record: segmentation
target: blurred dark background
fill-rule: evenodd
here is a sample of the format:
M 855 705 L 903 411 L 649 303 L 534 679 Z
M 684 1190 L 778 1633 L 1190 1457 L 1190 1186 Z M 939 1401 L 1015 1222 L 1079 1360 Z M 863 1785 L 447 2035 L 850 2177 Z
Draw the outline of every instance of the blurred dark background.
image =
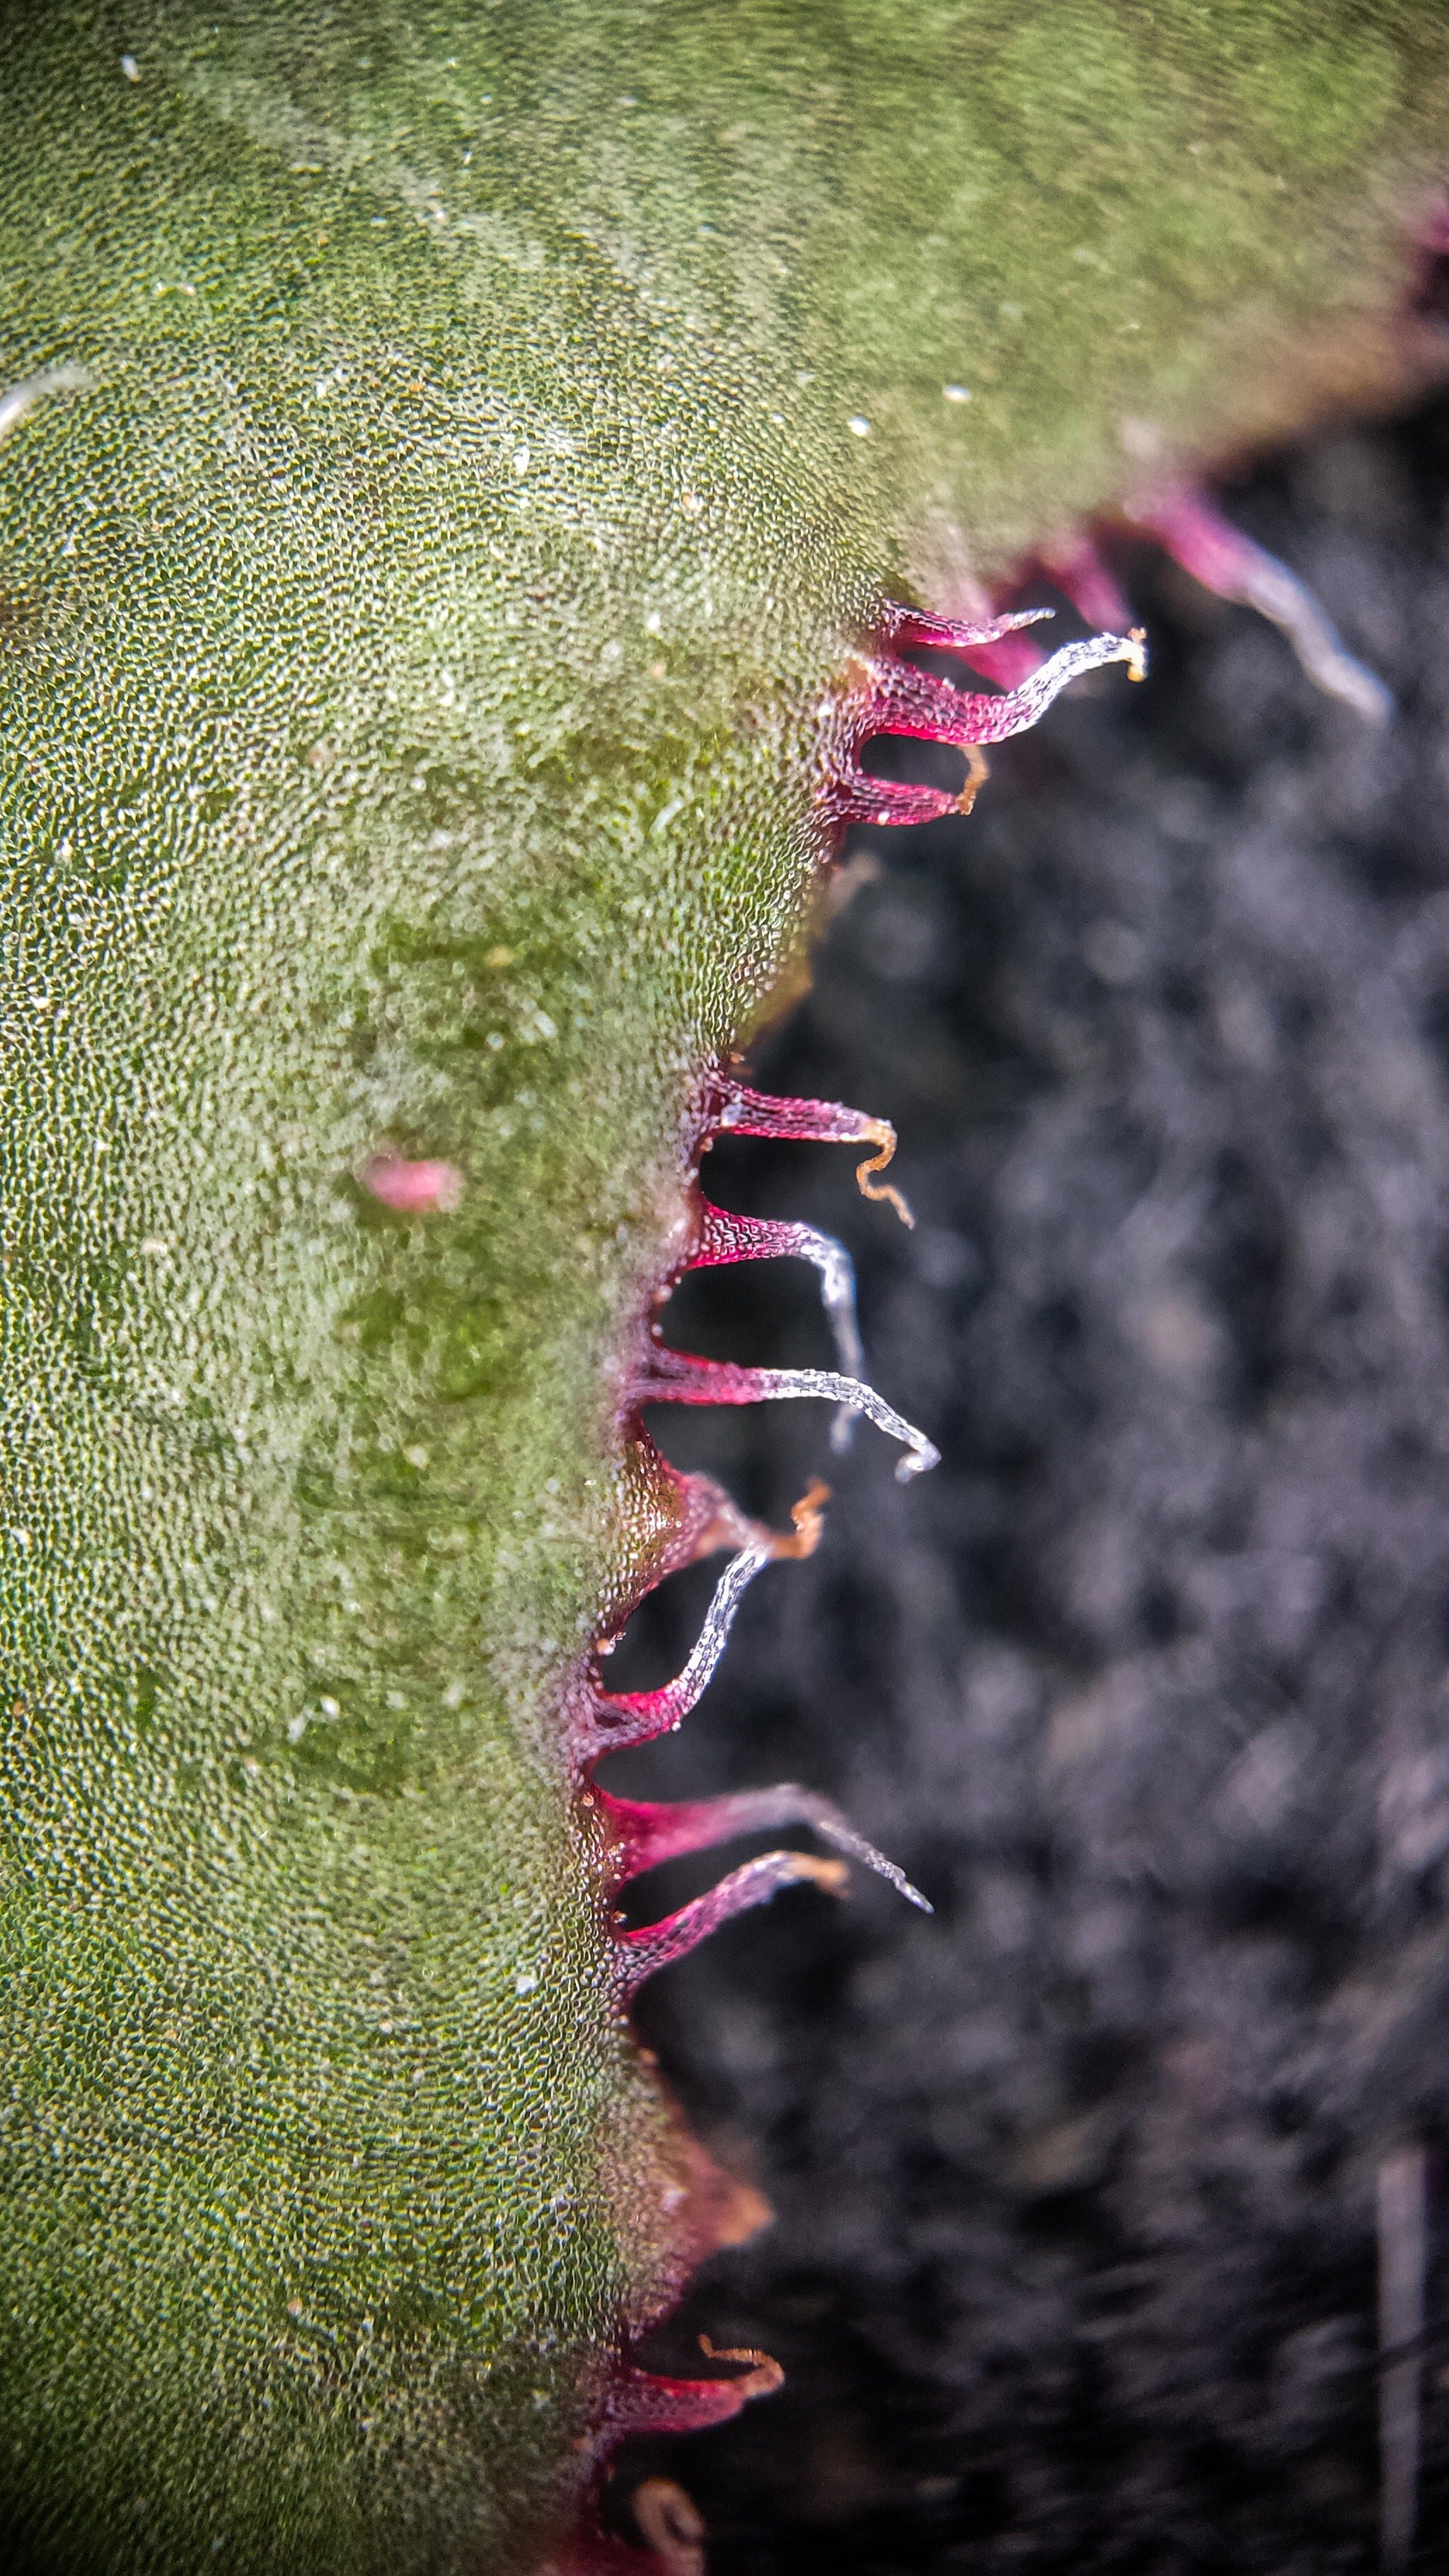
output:
M 943 1450 L 936 1473 L 903 1489 L 876 1433 L 833 1460 L 824 1406 L 651 1416 L 660 1444 L 781 1524 L 812 1471 L 836 1489 L 818 1555 L 756 1581 L 717 1679 L 681 1735 L 610 1767 L 611 1786 L 667 1798 L 793 1778 L 829 1791 L 932 1898 L 928 1920 L 856 1871 L 847 1904 L 796 1891 L 732 1927 L 645 1991 L 638 2019 L 700 2135 L 775 2205 L 773 2229 L 708 2266 L 648 2359 L 697 2374 L 697 2334 L 777 2354 L 788 2385 L 719 2434 L 622 2452 L 607 2508 L 621 2530 L 641 2475 L 678 2479 L 707 2519 L 713 2576 L 906 2576 L 906 2571 L 1364 2571 L 1380 2563 L 1375 2174 L 1406 2146 L 1427 2150 L 1428 2212 L 1417 2567 L 1440 2567 L 1449 2537 L 1449 1200 L 1449 406 L 1388 430 L 1331 434 L 1225 493 L 1228 512 L 1299 571 L 1399 702 L 1382 734 L 1308 687 L 1280 634 L 1138 547 L 1113 556 L 1152 640 L 1148 685 L 1106 672 L 1002 752 L 973 818 L 913 833 L 859 833 L 809 1001 L 754 1060 L 763 1088 L 845 1099 L 895 1120 L 915 1233 L 857 1197 L 850 1150 L 726 1143 L 704 1166 L 723 1205 L 810 1220 L 851 1244 L 872 1378 Z M 778 1262 L 692 1277 L 667 1311 L 668 1337 L 722 1358 L 830 1364 L 811 1271 Z M 684 1662 L 719 1562 L 665 1585 L 636 1620 L 610 1679 L 645 1687 Z M 663 1913 L 777 1834 L 642 1881 L 632 1919 Z M 895 774 L 955 778 L 959 755 L 912 749 Z

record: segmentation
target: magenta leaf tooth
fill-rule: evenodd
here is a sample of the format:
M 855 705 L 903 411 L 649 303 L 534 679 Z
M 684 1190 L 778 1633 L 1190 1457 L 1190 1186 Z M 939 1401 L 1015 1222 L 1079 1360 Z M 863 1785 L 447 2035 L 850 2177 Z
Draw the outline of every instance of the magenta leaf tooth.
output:
M 828 730 L 821 795 L 828 818 L 840 828 L 855 819 L 905 823 L 933 819 L 953 810 L 969 813 L 987 772 L 980 746 L 1004 740 L 1034 724 L 1072 680 L 1093 669 L 1124 660 L 1135 679 L 1145 676 L 1144 640 L 1138 629 L 1125 634 L 1100 634 L 1063 646 L 1005 693 L 964 692 L 923 672 L 888 650 L 865 661 Z M 967 751 L 969 767 L 965 788 L 954 797 L 934 788 L 898 785 L 866 776 L 859 759 L 866 742 L 883 733 L 940 741 Z M 1016 619 L 996 622 L 999 637 L 1044 612 L 1025 612 Z M 983 627 L 971 649 L 994 641 Z
M 1040 565 L 1088 625 L 1107 632 L 1126 633 L 1132 626 L 1132 610 L 1117 581 L 1102 558 L 1094 539 L 1084 531 L 1060 539 L 1039 554 Z
M 959 747 L 973 747 L 989 737 L 982 729 L 991 712 L 1006 703 L 1000 694 L 969 693 L 908 663 L 872 663 L 871 686 L 866 703 L 866 716 L 872 732 L 936 741 Z
M 938 1464 L 940 1453 L 925 1435 L 892 1409 L 866 1381 L 828 1371 L 749 1368 L 710 1360 L 675 1350 L 653 1339 L 633 1391 L 635 1402 L 676 1402 L 697 1405 L 825 1398 L 865 1416 L 888 1436 L 900 1442 L 907 1453 L 896 1466 L 897 1481 L 905 1482 Z
M 655 1579 L 691 1564 L 722 1547 L 738 1548 L 751 1543 L 752 1527 L 727 1492 L 716 1480 L 701 1473 L 688 1473 L 677 1478 L 682 1502 L 680 1526 Z
M 657 1561 L 647 1591 L 671 1575 L 722 1549 L 738 1550 L 768 1543 L 772 1534 L 751 1519 L 716 1480 L 701 1472 L 676 1470 L 661 1458 L 657 1464 L 680 1498 L 680 1513 L 677 1529 Z
M 834 1339 L 839 1367 L 844 1374 L 857 1379 L 863 1372 L 864 1356 L 857 1320 L 854 1271 L 849 1253 L 838 1240 L 803 1224 L 760 1219 L 724 1211 L 701 1199 L 695 1246 L 686 1264 L 687 1269 L 758 1259 L 796 1256 L 814 1264 L 820 1276 L 822 1304 Z M 855 1417 L 850 1408 L 839 1407 L 832 1428 L 832 1445 L 838 1453 L 847 1448 Z
M 738 1084 L 724 1083 L 715 1102 L 711 1131 L 747 1134 L 779 1141 L 869 1142 L 878 1148 L 873 1157 L 857 1166 L 856 1181 L 864 1197 L 892 1204 L 904 1225 L 913 1229 L 914 1218 L 902 1194 L 891 1185 L 874 1182 L 870 1176 L 887 1167 L 896 1150 L 896 1133 L 890 1122 L 866 1115 L 840 1103 L 789 1099 L 760 1094 Z
M 687 1268 L 724 1265 L 758 1259 L 797 1257 L 811 1262 L 820 1273 L 822 1302 L 830 1322 L 843 1370 L 857 1376 L 863 1357 L 856 1320 L 854 1272 L 849 1253 L 838 1240 L 801 1223 L 761 1219 L 724 1210 L 702 1200 L 695 1246 L 686 1263 Z
M 1171 557 L 1205 587 L 1221 597 L 1251 606 L 1285 631 L 1304 670 L 1319 688 L 1349 706 L 1366 721 L 1381 726 L 1392 718 L 1395 700 L 1384 683 L 1346 650 L 1330 618 L 1306 586 L 1282 562 L 1231 524 L 1203 492 L 1182 488 L 1136 502 L 1127 515 L 1151 534 Z
M 854 1830 L 830 1799 L 797 1784 L 784 1784 L 692 1801 L 669 1803 L 630 1801 L 595 1788 L 589 1793 L 602 1810 L 615 1843 L 615 1882 L 620 1885 L 672 1858 L 715 1846 L 738 1835 L 793 1823 L 807 1823 L 839 1852 L 873 1869 L 923 1912 L 934 1910 L 901 1870 Z
M 779 2364 L 763 2353 L 718 2352 L 712 2358 L 747 2361 L 749 2368 L 736 2377 L 697 2381 L 674 2379 L 629 2369 L 618 2376 L 605 2402 L 604 2421 L 608 2445 L 633 2434 L 699 2431 L 730 2420 L 753 2398 L 772 2393 L 783 2384 L 784 2374 Z
M 656 1923 L 632 1932 L 615 1933 L 619 1999 L 627 2001 L 650 1976 L 683 1957 L 728 1920 L 769 1901 L 782 1887 L 808 1882 L 838 1894 L 847 1875 L 844 1862 L 781 1849 L 745 1863 L 703 1895 Z
M 837 1102 L 798 1099 L 763 1094 L 728 1080 L 720 1084 L 711 1119 L 712 1129 L 781 1141 L 874 1143 L 894 1152 L 896 1135 L 889 1123 Z
M 961 794 L 924 785 L 893 782 L 866 774 L 851 753 L 834 771 L 822 797 L 831 821 L 840 831 L 855 821 L 885 828 L 905 828 L 942 819 L 961 810 Z M 885 729 L 873 722 L 860 739 Z
M 1145 641 L 1141 629 L 1130 629 L 1125 633 L 1098 634 L 1061 646 L 1015 689 L 994 697 L 973 696 L 971 703 L 979 712 L 979 729 L 972 738 L 979 744 L 1003 741 L 1035 724 L 1069 683 L 1086 672 L 1120 662 L 1127 665 L 1131 679 L 1140 680 L 1146 675 Z
M 1044 664 L 1047 657 L 1042 646 L 1026 635 L 1008 634 L 999 641 L 973 648 L 964 658 L 979 675 L 1005 689 L 1013 689 Z
M 671 1683 L 646 1693 L 607 1694 L 596 1685 L 586 1695 L 571 1730 L 573 1753 L 580 1764 L 676 1730 L 698 1701 L 713 1674 L 732 1627 L 740 1599 L 753 1576 L 781 1550 L 767 1533 L 760 1544 L 743 1550 L 731 1560 L 717 1586 L 695 1647 L 682 1671 Z
M 1131 607 L 1088 532 L 1077 530 L 1041 548 L 1018 568 L 1013 585 L 1040 571 L 1056 585 L 1088 625 L 1110 633 L 1127 634 L 1133 624 Z M 965 657 L 982 675 L 1011 690 L 1019 686 L 1046 658 L 1041 647 L 1024 635 L 1007 635 L 997 642 L 970 651 Z
M 707 1686 L 729 1634 L 741 1595 L 762 1564 L 810 1557 L 819 1541 L 830 1487 L 814 1478 L 791 1512 L 793 1529 L 788 1535 L 749 1520 L 711 1478 L 675 1476 L 693 1504 L 698 1496 L 701 1514 L 692 1546 L 669 1553 L 647 1590 L 671 1572 L 724 1544 L 739 1550 L 718 1583 L 698 1640 L 684 1671 L 670 1684 L 648 1693 L 608 1694 L 591 1661 L 575 1667 L 566 1698 L 566 1735 L 575 1768 L 582 1769 L 605 1754 L 677 1729 Z M 612 1641 L 602 1641 L 595 1653 L 610 1652 Z
M 953 620 L 899 603 L 889 602 L 877 625 L 874 636 L 889 648 L 932 648 L 967 655 L 978 647 L 992 645 L 1026 627 L 1051 618 L 1054 612 L 1048 607 L 1034 607 L 971 621 Z
M 852 734 L 856 746 L 878 731 L 936 740 L 966 748 L 1002 741 L 1034 725 L 1068 684 L 1088 671 L 1123 661 L 1139 677 L 1144 666 L 1141 634 L 1098 634 L 1066 644 L 1044 660 L 1017 688 L 1001 693 L 965 692 L 904 664 L 875 663 L 870 666 L 871 687 L 860 698 L 853 713 Z

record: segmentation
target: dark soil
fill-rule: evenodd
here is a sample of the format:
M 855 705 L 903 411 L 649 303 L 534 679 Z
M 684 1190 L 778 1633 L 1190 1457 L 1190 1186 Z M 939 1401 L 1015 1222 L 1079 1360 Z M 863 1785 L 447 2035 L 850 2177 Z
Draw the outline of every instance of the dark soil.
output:
M 1400 703 L 1383 735 L 1309 689 L 1279 634 L 1142 551 L 1118 558 L 1154 649 L 1146 687 L 1106 673 L 1004 753 L 970 822 L 863 838 L 881 863 L 833 924 L 807 1005 L 757 1059 L 764 1088 L 849 1099 L 896 1121 L 915 1233 L 855 1195 L 849 1151 L 732 1143 L 705 1165 L 723 1204 L 813 1220 L 852 1244 L 874 1381 L 941 1445 L 941 1468 L 905 1489 L 873 1431 L 833 1461 L 823 1407 L 653 1417 L 661 1443 L 779 1521 L 813 1470 L 836 1487 L 818 1555 L 756 1582 L 717 1680 L 681 1736 L 612 1766 L 613 1785 L 668 1798 L 791 1778 L 829 1790 L 929 1894 L 930 1920 L 857 1872 L 848 1906 L 803 1890 L 740 1922 L 647 1990 L 639 2020 L 701 2135 L 770 2197 L 774 2228 L 705 2269 L 652 2365 L 697 2374 L 697 2334 L 777 2354 L 788 2386 L 720 2434 L 621 2454 L 612 2512 L 648 2470 L 680 2480 L 709 2522 L 711 2576 L 1099 2569 L 1279 2576 L 1372 2568 L 1380 2550 L 1375 2172 L 1406 2141 L 1428 2147 L 1431 2221 L 1417 2566 L 1439 2567 L 1449 2540 L 1449 945 L 1449 408 L 1389 432 L 1331 436 L 1227 495 L 1234 516 L 1299 569 Z M 724 1357 L 828 1363 L 810 1271 L 777 1263 L 690 1279 L 668 1311 L 670 1338 Z M 683 1662 L 718 1564 L 666 1585 L 639 1618 L 610 1677 L 639 1687 Z M 635 1919 L 665 1911 L 746 1855 L 746 1844 L 642 1883 Z

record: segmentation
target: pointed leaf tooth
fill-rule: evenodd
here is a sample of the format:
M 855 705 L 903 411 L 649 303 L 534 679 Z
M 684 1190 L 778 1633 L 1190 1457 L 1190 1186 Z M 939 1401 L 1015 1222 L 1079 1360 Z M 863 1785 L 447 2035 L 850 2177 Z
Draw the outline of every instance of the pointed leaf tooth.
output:
M 1043 568 L 1088 625 L 1103 631 L 1125 634 L 1132 626 L 1132 614 L 1129 602 L 1090 534 L 1083 531 L 1056 541 L 1039 556 Z
M 672 1804 L 621 1799 L 596 1788 L 591 1792 L 616 1840 L 619 1885 L 672 1858 L 716 1845 L 735 1836 L 792 1823 L 807 1823 L 841 1852 L 876 1871 L 923 1912 L 933 1908 L 897 1867 L 853 1829 L 830 1800 L 795 1783 Z
M 992 644 L 1020 629 L 1050 618 L 1054 612 L 1047 606 L 997 614 L 973 621 L 954 620 L 892 601 L 880 619 L 875 633 L 886 645 L 914 649 L 932 648 L 963 654 L 979 646 Z
M 619 2375 L 605 2400 L 604 2420 L 612 2441 L 634 2434 L 698 2431 L 730 2420 L 753 2398 L 772 2393 L 783 2383 L 783 2370 L 767 2355 L 750 2353 L 750 2368 L 738 2377 L 697 2381 L 667 2378 L 630 2368 Z M 734 2358 L 725 2352 L 711 2357 Z
M 616 1971 L 621 1998 L 626 2000 L 652 1975 L 686 1955 L 714 1931 L 738 1915 L 770 1901 L 782 1887 L 808 1881 L 832 1892 L 839 1892 L 846 1877 L 845 1863 L 780 1849 L 742 1865 L 705 1894 L 655 1924 L 616 1935 Z
M 820 1275 L 822 1301 L 836 1347 L 839 1366 L 846 1375 L 860 1376 L 865 1361 L 856 1315 L 854 1268 L 849 1254 L 839 1241 L 806 1225 L 738 1215 L 701 1200 L 696 1244 L 685 1267 L 691 1268 L 770 1258 L 799 1257 L 812 1263 Z
M 925 785 L 895 782 L 867 775 L 850 753 L 834 768 L 823 798 L 831 822 L 842 831 L 851 822 L 874 824 L 882 828 L 904 828 L 939 820 L 958 809 L 957 794 Z M 871 722 L 858 733 L 860 742 L 888 728 Z
M 908 1451 L 896 1466 L 896 1478 L 903 1482 L 939 1464 L 939 1452 L 926 1436 L 893 1410 L 867 1382 L 829 1371 L 758 1369 L 709 1360 L 673 1349 L 659 1341 L 651 1341 L 633 1391 L 637 1402 L 677 1402 L 700 1405 L 822 1398 L 853 1407 Z
M 698 1639 L 686 1665 L 674 1681 L 648 1693 L 607 1694 L 597 1684 L 576 1717 L 572 1733 L 575 1758 L 581 1763 L 677 1729 L 707 1687 L 727 1640 L 742 1594 L 756 1572 L 776 1553 L 769 1533 L 765 1543 L 743 1550 L 731 1560 L 717 1586 Z
M 726 1078 L 720 1085 L 711 1123 L 715 1130 L 784 1141 L 874 1143 L 895 1150 L 895 1133 L 888 1123 L 839 1102 L 800 1099 L 763 1094 Z
M 1129 517 L 1152 533 L 1170 556 L 1211 592 L 1253 607 L 1285 631 L 1305 671 L 1320 689 L 1349 705 L 1366 721 L 1382 725 L 1392 717 L 1395 701 L 1384 683 L 1346 650 L 1332 622 L 1316 598 L 1288 567 L 1230 523 L 1203 492 L 1178 489 L 1132 505 Z
M 1034 725 L 1067 685 L 1085 672 L 1123 660 L 1137 676 L 1143 658 L 1139 635 L 1098 634 L 1061 647 L 1011 691 L 989 694 L 963 691 L 904 666 L 872 665 L 872 690 L 856 705 L 854 739 L 857 745 L 878 731 L 966 746 L 1002 741 Z

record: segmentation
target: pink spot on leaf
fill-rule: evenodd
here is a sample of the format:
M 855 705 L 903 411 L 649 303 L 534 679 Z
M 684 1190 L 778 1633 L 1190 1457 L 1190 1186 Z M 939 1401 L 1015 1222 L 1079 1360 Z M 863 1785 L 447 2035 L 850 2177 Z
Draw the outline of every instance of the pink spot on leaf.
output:
M 383 1153 L 372 1156 L 358 1169 L 357 1180 L 369 1193 L 400 1214 L 417 1214 L 452 1211 L 458 1206 L 462 1193 L 462 1176 L 452 1163 L 441 1160 L 407 1160 L 394 1154 Z

